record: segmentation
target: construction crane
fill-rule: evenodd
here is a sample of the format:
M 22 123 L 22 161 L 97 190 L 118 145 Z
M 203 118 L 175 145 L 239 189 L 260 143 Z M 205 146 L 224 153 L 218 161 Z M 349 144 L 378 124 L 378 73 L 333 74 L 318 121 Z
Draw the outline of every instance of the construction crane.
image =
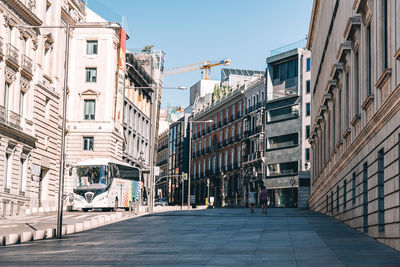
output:
M 206 80 L 210 80 L 211 72 L 211 67 L 222 65 L 228 66 L 231 62 L 231 60 L 227 59 L 219 61 L 206 61 L 188 65 L 183 66 L 170 69 L 166 70 L 164 73 L 165 76 L 168 76 L 177 74 L 194 70 L 202 69 L 202 79 Z

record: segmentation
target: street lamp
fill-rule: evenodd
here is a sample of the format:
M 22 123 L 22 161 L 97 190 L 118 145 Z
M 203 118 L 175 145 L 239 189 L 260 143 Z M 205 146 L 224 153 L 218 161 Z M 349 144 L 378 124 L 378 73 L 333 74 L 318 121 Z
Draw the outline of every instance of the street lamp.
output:
M 17 28 L 38 29 L 66 29 L 65 56 L 64 73 L 64 77 L 63 104 L 62 112 L 63 112 L 62 120 L 61 153 L 60 168 L 59 185 L 58 206 L 57 229 L 57 238 L 62 238 L 62 223 L 63 203 L 64 183 L 65 161 L 65 142 L 66 120 L 66 104 L 67 96 L 68 78 L 69 48 L 70 30 L 77 28 L 107 28 L 118 29 L 122 27 L 118 23 L 108 22 L 108 23 L 96 25 L 75 25 L 71 26 L 68 22 L 64 25 L 51 26 L 49 25 L 36 26 L 26 25 L 21 24 L 16 26 Z

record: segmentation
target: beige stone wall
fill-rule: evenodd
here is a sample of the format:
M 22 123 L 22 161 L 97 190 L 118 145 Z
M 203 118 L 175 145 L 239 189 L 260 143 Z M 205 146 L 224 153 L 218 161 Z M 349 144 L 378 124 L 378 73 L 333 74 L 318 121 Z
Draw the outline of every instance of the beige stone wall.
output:
M 313 135 L 311 139 L 312 151 L 312 183 L 309 204 L 311 209 L 332 216 L 396 249 L 400 249 L 400 178 L 399 168 L 400 164 L 400 102 L 400 63 L 395 54 L 399 48 L 400 33 L 398 27 L 400 20 L 400 4 L 394 0 L 387 0 L 388 27 L 387 50 L 387 66 L 383 68 L 384 50 L 384 38 L 383 1 L 374 1 L 357 0 L 353 1 L 314 1 L 312 24 L 309 35 L 310 39 L 308 45 L 312 51 L 312 75 L 311 90 L 315 92 L 312 97 L 312 122 Z M 367 31 L 369 26 L 371 30 L 371 57 L 369 57 Z M 379 163 L 378 154 L 383 149 L 383 164 L 378 168 Z M 358 84 L 356 53 L 359 57 Z M 348 115 L 349 121 L 348 127 L 346 121 Z M 330 146 L 330 153 L 325 152 Z M 359 90 L 357 95 L 357 83 Z

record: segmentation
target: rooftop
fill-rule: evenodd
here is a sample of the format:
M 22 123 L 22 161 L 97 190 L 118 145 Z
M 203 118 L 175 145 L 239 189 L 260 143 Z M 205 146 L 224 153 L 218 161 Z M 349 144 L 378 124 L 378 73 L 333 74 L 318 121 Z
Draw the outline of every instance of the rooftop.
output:
M 274 49 L 270 51 L 270 56 L 274 56 L 297 48 L 305 48 L 307 43 L 307 38 L 284 46 Z

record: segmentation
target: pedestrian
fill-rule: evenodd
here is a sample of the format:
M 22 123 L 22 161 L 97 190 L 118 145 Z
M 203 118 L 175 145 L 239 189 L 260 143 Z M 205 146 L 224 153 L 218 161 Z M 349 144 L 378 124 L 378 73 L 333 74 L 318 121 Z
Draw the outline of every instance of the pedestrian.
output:
M 265 186 L 262 186 L 262 190 L 263 189 L 260 194 L 262 209 L 262 213 L 267 213 L 267 209 L 269 197 L 269 193 L 267 189 L 266 190 Z
M 253 186 L 252 185 L 250 186 L 249 199 L 248 198 L 249 203 L 250 213 L 255 215 L 254 210 L 256 203 L 256 195 L 257 195 L 255 191 L 254 190 Z

